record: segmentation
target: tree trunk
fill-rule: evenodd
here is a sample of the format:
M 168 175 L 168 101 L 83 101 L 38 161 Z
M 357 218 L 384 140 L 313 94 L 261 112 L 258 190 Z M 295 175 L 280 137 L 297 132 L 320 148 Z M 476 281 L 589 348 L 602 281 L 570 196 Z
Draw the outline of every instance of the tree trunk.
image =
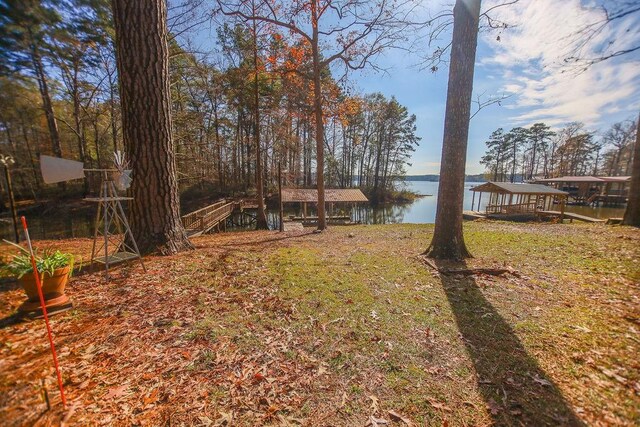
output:
M 124 144 L 132 167 L 132 181 L 131 192 L 134 199 L 130 207 L 131 226 L 140 250 L 144 253 L 157 251 L 163 254 L 171 254 L 192 248 L 180 219 L 178 189 L 171 123 L 171 106 L 169 80 L 167 34 L 166 20 L 167 16 L 165 0 L 141 0 L 132 2 L 125 0 L 112 0 L 116 39 L 117 66 L 120 80 L 120 93 Z
M 61 142 L 60 144 L 59 132 L 53 109 L 51 98 L 49 92 L 48 85 L 41 58 L 35 46 L 32 50 L 32 60 L 41 96 L 43 103 L 43 107 L 51 141 L 52 149 L 55 156 L 62 157 Z
M 263 168 L 261 156 L 261 144 L 260 133 L 261 129 L 259 97 L 258 59 L 257 38 L 257 25 L 254 19 L 252 28 L 253 32 L 253 49 L 254 71 L 254 100 L 255 116 L 254 132 L 256 155 L 256 168 L 255 172 L 256 180 L 257 205 L 256 224 L 256 229 L 260 230 L 264 230 L 268 229 L 267 220 L 265 210 L 264 195 Z M 255 15 L 255 3 L 253 3 L 254 11 Z
M 437 208 L 434 235 L 426 254 L 431 257 L 442 259 L 461 259 L 471 256 L 466 247 L 463 236 L 462 221 L 465 169 L 474 69 L 477 42 L 479 15 L 481 0 L 457 0 L 454 9 L 454 23 L 443 141 Z
M 327 228 L 326 222 L 325 201 L 324 174 L 324 128 L 322 106 L 321 71 L 318 34 L 317 13 L 317 0 L 311 0 L 313 35 L 312 40 L 313 70 L 314 96 L 314 106 L 316 138 L 316 177 L 318 196 L 318 204 L 317 208 L 318 218 L 318 230 L 322 231 Z
M 73 115 L 79 153 L 79 159 L 84 165 L 86 162 L 86 138 L 82 123 L 78 75 L 78 64 L 74 64 L 75 66 L 71 80 L 71 89 L 73 109 Z M 89 182 L 88 177 L 86 173 L 83 182 L 83 197 L 87 196 L 89 192 Z
M 633 157 L 631 173 L 631 179 L 628 196 L 628 200 L 622 224 L 640 227 L 640 126 L 639 124 L 636 129 L 636 138 L 633 150 Z M 640 124 L 640 116 L 638 123 Z
M 32 171 L 36 188 L 39 194 L 40 184 L 38 172 L 38 168 L 37 168 L 33 158 L 33 155 L 26 125 L 23 118 L 21 121 L 22 132 L 26 147 L 28 156 Z

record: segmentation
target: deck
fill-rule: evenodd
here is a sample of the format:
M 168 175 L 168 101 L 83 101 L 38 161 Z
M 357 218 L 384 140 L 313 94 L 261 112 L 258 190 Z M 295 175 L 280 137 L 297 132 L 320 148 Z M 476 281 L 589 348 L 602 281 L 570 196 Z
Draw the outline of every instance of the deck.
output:
M 576 220 L 593 223 L 604 223 L 607 221 L 604 219 L 596 218 L 565 211 L 563 215 L 562 212 L 553 210 L 544 210 L 536 212 L 539 216 L 558 217 L 564 216 L 564 218 L 572 220 Z
M 476 211 L 470 211 L 466 210 L 468 211 L 463 211 L 463 219 L 468 220 L 472 220 L 470 221 L 481 219 L 486 219 L 487 215 L 485 213 Z

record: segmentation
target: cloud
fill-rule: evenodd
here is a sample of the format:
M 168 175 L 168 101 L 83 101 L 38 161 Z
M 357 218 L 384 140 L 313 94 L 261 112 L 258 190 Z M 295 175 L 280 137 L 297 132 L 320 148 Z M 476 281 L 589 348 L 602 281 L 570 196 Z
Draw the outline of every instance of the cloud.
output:
M 502 76 L 502 90 L 515 96 L 511 106 L 516 114 L 513 124 L 526 125 L 540 120 L 554 126 L 573 121 L 581 121 L 590 126 L 602 125 L 612 115 L 637 113 L 640 103 L 640 60 L 637 55 L 630 54 L 595 64 L 582 73 L 564 59 L 575 56 L 585 59 L 600 57 L 605 48 L 623 49 L 630 47 L 640 39 L 638 16 L 630 16 L 613 25 L 606 26 L 587 43 L 580 31 L 589 25 L 604 19 L 603 11 L 590 5 L 586 6 L 579 0 L 522 0 L 514 5 L 497 8 L 492 16 L 514 26 L 501 33 L 499 42 L 495 32 L 484 33 L 482 39 L 490 49 L 491 53 L 480 60 L 480 65 L 485 71 Z M 487 9 L 499 1 L 493 0 L 487 3 Z M 615 47 L 608 44 L 609 40 L 615 40 Z

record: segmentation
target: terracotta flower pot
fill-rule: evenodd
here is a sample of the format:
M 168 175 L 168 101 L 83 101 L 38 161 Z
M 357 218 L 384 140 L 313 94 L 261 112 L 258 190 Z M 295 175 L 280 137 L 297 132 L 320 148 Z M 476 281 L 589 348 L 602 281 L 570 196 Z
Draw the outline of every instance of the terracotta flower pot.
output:
M 42 287 L 43 294 L 45 301 L 53 299 L 64 295 L 64 291 L 69 278 L 70 266 L 65 267 L 54 270 L 53 275 L 45 272 L 43 276 Z M 29 302 L 39 302 L 39 298 L 35 278 L 33 273 L 23 275 L 19 280 L 19 282 L 27 294 Z

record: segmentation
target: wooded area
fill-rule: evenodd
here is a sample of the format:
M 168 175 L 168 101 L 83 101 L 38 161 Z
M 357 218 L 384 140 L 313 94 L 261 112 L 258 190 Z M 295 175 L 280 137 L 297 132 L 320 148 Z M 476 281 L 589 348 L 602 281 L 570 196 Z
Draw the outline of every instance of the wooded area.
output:
M 464 181 L 471 120 L 483 108 L 503 99 L 474 94 L 474 74 L 483 62 L 478 44 L 482 31 L 507 30 L 512 24 L 493 17 L 496 10 L 523 4 L 513 0 L 456 0 L 452 10 L 416 14 L 417 0 L 0 0 L 0 157 L 16 240 L 0 246 L 0 425 L 309 425 L 313 426 L 470 425 L 633 425 L 639 418 L 640 229 L 640 215 L 640 122 L 627 119 L 598 134 L 577 121 L 556 129 L 543 123 L 492 132 L 482 162 L 493 181 L 469 188 Z M 434 224 L 397 224 L 355 204 L 388 201 L 420 142 L 416 117 L 392 95 L 354 91 L 350 72 L 377 68 L 381 53 L 392 48 L 414 53 L 413 39 L 420 41 L 432 72 L 449 59 L 439 184 L 420 187 L 437 195 Z M 610 221 L 565 211 L 567 199 L 588 204 L 608 196 L 627 205 L 624 217 Z M 583 48 L 611 22 L 640 11 L 633 0 L 615 0 L 620 8 L 600 11 L 601 22 L 578 30 Z M 66 208 L 83 199 L 97 206 L 93 239 L 73 234 L 73 214 L 94 208 Z M 567 64 L 585 67 L 638 50 L 600 40 L 599 58 L 565 58 Z M 30 231 L 68 217 L 72 239 L 31 241 Z M 265 201 L 278 193 L 280 231 L 268 231 Z M 485 216 L 473 211 L 476 192 L 490 194 Z M 534 217 L 527 223 L 489 222 L 492 215 Z M 546 19 L 558 3 L 527 2 Z M 463 225 L 464 195 L 470 193 L 473 220 Z M 299 203 L 303 216 L 285 215 L 283 203 Z M 13 188 L 26 212 L 19 227 Z M 182 216 L 181 198 L 199 207 Z M 227 227 L 255 227 L 259 230 L 226 234 Z M 576 227 L 564 218 L 600 223 Z M 547 187 L 577 182 L 573 191 Z M 593 6 L 575 0 L 574 13 Z M 40 207 L 39 225 L 26 225 Z M 600 191 L 609 184 L 618 186 L 616 195 Z M 317 215 L 307 216 L 307 204 L 313 204 Z M 426 39 L 408 33 L 426 29 Z
M 508 181 L 513 182 L 519 177 L 525 180 L 563 176 L 597 175 L 616 176 L 631 176 L 633 151 L 637 126 L 637 121 L 628 120 L 613 124 L 610 128 L 599 132 L 587 131 L 582 123 L 571 123 L 557 131 L 553 131 L 550 126 L 543 123 L 537 123 L 527 128 L 517 127 L 507 132 L 500 128 L 493 132 L 486 142 L 487 150 L 481 162 L 486 168 L 488 177 L 494 181 Z
M 314 54 L 307 40 L 288 37 L 286 29 L 243 22 L 235 18 L 216 15 L 215 19 L 223 20 L 213 41 L 216 48 L 204 56 L 179 45 L 174 33 L 169 34 L 169 69 L 173 134 L 178 180 L 181 190 L 196 187 L 212 189 L 219 194 L 256 192 L 256 176 L 260 172 L 266 192 L 274 191 L 277 183 L 277 166 L 280 161 L 286 185 L 316 186 L 317 135 L 313 88 L 315 83 L 309 78 Z M 105 1 L 57 1 L 8 2 L 2 6 L 0 26 L 2 66 L 0 81 L 0 103 L 1 151 L 15 158 L 14 178 L 17 197 L 24 199 L 40 198 L 44 193 L 37 168 L 39 154 L 49 154 L 82 161 L 88 167 L 106 167 L 111 164 L 112 152 L 123 147 L 123 140 L 111 12 Z M 326 154 L 324 176 L 326 186 L 337 188 L 361 187 L 374 201 L 383 200 L 393 185 L 393 178 L 403 175 L 410 155 L 418 143 L 414 116 L 394 99 L 378 94 L 352 94 L 346 80 L 336 80 L 325 66 L 322 72 L 323 149 Z M 193 12 L 187 4 L 173 7 L 168 30 L 183 28 Z M 86 192 L 96 184 L 88 177 L 82 190 Z M 59 12 L 71 6 L 78 12 L 72 15 Z

